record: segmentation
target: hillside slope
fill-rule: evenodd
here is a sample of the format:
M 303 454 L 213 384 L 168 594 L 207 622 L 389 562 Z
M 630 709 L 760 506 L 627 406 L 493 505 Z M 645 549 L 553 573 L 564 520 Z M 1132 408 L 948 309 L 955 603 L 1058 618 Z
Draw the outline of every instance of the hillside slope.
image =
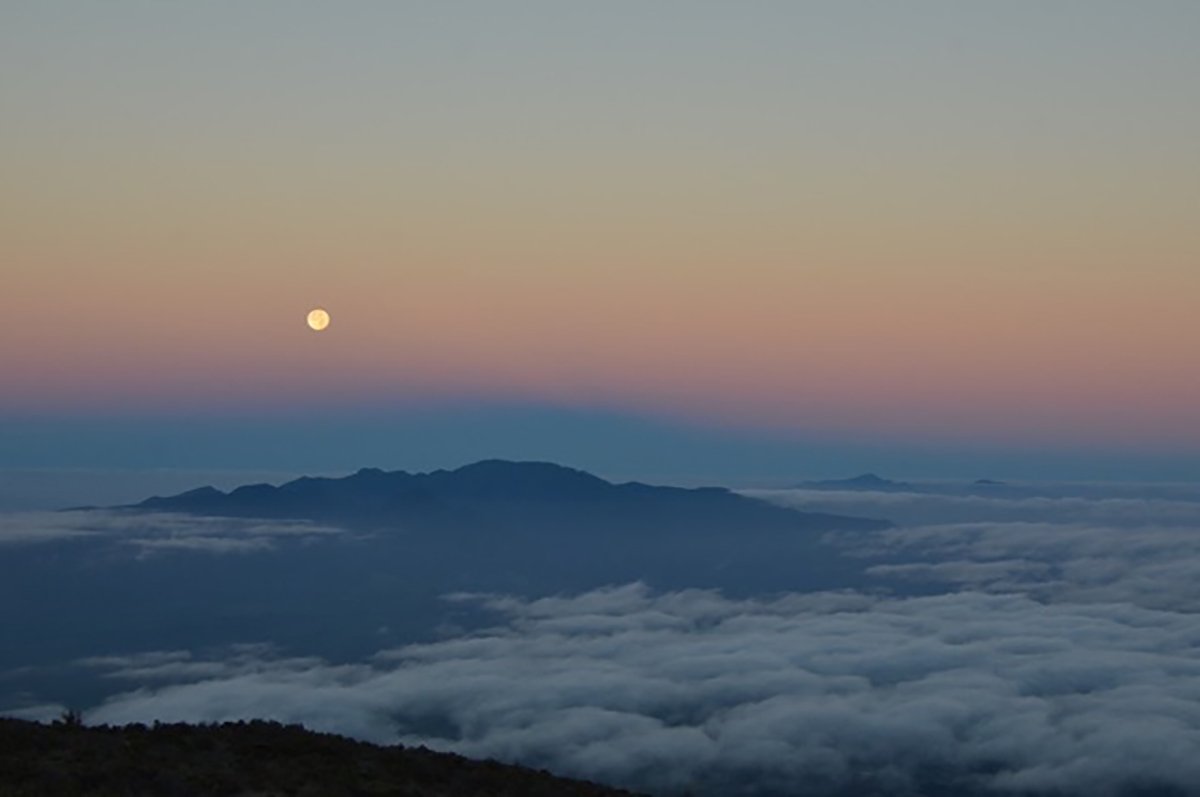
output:
M 632 797 L 632 793 L 586 782 L 555 777 L 546 772 L 430 751 L 423 748 L 382 747 L 337 736 L 261 721 L 195 726 L 181 724 L 92 728 L 59 722 L 47 725 L 12 719 L 0 719 L 0 797 L 73 797 L 77 795 L 119 795 L 189 797 L 220 795 L 266 797 L 367 797 L 371 795 L 425 797 Z

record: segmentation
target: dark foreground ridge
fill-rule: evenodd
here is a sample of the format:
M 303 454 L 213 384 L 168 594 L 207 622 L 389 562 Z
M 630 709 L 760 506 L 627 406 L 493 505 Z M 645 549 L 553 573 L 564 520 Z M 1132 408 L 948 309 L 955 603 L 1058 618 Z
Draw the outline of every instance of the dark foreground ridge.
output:
M 272 722 L 254 721 L 201 726 L 170 724 L 153 726 L 87 727 L 68 722 L 45 725 L 14 719 L 0 719 L 0 797 L 66 797 L 76 795 L 169 795 L 177 797 L 220 795 L 323 797 L 394 795 L 408 797 L 633 797 L 631 792 L 553 776 L 547 772 L 431 751 L 424 748 L 385 747 Z

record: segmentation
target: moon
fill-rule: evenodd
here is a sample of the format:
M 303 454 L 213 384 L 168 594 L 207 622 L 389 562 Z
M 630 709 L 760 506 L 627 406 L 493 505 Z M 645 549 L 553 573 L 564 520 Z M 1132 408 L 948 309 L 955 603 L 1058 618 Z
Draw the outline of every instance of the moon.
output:
M 327 328 L 331 320 L 328 312 L 321 308 L 315 308 L 307 314 L 307 324 L 313 331 L 321 331 Z

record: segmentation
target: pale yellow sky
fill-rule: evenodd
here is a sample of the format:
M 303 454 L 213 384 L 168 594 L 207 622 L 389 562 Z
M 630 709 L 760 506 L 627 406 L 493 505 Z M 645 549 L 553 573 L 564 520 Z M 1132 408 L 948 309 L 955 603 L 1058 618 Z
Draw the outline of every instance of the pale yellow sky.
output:
M 894 4 L 609 6 L 602 10 L 518 3 L 509 14 L 468 5 L 446 9 L 363 3 L 351 15 L 317 4 L 166 6 L 128 2 L 105 10 L 55 3 L 3 10 L 0 100 L 7 125 L 0 160 L 0 259 L 8 308 L 0 317 L 0 367 L 7 376 L 1 409 L 135 402 L 254 401 L 466 391 L 620 407 L 779 427 L 875 429 L 881 434 L 1015 435 L 1200 442 L 1200 384 L 1193 342 L 1200 339 L 1200 224 L 1200 111 L 1192 96 L 1200 60 L 1190 38 L 1200 17 L 1194 4 Z M 335 323 L 319 342 L 303 329 L 304 312 L 326 305 Z

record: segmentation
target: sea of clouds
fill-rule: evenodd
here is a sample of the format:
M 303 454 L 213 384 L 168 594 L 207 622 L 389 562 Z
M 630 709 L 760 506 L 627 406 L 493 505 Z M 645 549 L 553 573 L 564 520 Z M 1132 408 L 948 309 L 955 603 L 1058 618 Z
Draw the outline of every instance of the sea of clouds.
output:
M 775 490 L 758 496 L 806 508 L 899 518 L 904 525 L 878 533 L 830 535 L 825 542 L 862 563 L 865 581 L 857 590 L 732 598 L 712 590 L 659 591 L 639 583 L 552 597 L 452 594 L 446 600 L 485 606 L 496 618 L 490 629 L 380 652 L 370 660 L 337 664 L 256 644 L 216 652 L 160 651 L 92 658 L 77 663 L 128 688 L 85 713 L 87 722 L 210 721 L 263 716 L 380 742 L 401 742 L 516 762 L 660 794 L 735 795 L 965 794 L 1200 795 L 1200 496 L 978 496 Z
M 303 520 L 273 520 L 195 516 L 173 513 L 135 512 L 119 509 L 81 509 L 62 511 L 31 511 L 0 513 L 0 545 L 25 545 L 83 538 L 106 541 L 134 549 L 144 556 L 154 552 L 175 550 L 217 553 L 233 553 L 269 550 L 281 542 L 310 539 L 344 533 L 339 528 Z

